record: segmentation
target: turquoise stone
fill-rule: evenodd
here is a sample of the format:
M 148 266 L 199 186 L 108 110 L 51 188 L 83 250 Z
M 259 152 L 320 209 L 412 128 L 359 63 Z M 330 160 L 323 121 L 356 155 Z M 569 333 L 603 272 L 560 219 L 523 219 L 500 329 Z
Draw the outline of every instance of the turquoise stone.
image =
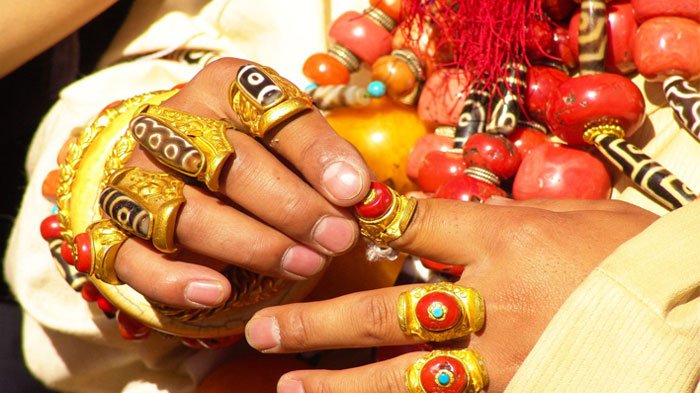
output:
M 450 376 L 448 374 L 444 373 L 443 373 L 438 376 L 438 383 L 443 386 L 449 384 L 450 380 Z

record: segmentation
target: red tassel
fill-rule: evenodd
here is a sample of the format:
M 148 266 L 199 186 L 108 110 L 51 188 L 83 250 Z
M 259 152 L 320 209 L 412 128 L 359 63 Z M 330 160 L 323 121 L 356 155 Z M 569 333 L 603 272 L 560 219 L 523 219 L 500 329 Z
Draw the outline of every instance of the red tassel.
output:
M 410 20 L 424 28 L 424 23 L 431 23 L 439 32 L 438 48 L 448 48 L 454 53 L 453 60 L 441 66 L 462 68 L 472 75 L 481 76 L 488 86 L 505 75 L 505 65 L 511 62 L 527 63 L 525 52 L 527 37 L 526 26 L 543 17 L 541 0 L 403 0 L 404 14 Z M 403 25 L 410 26 L 411 22 Z

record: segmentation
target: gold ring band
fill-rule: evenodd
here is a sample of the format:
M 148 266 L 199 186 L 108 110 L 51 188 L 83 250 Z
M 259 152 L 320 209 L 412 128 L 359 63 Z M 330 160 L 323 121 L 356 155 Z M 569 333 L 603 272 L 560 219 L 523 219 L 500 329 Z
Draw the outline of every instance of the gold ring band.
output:
M 116 285 L 120 285 L 124 283 L 118 278 L 114 267 L 117 253 L 122 244 L 129 236 L 112 223 L 110 219 L 106 219 L 95 222 L 88 227 L 86 232 L 89 234 L 91 246 L 91 258 L 92 262 L 89 274 L 97 279 L 109 284 Z

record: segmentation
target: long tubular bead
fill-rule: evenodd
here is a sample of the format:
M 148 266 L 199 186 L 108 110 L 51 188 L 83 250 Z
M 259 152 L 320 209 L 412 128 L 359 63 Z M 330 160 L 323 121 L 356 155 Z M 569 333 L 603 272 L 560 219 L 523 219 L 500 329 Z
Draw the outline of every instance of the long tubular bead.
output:
M 352 85 L 328 85 L 326 86 L 320 86 L 308 92 L 311 96 L 315 105 L 320 109 L 324 110 L 328 110 L 341 107 L 363 107 L 368 105 L 371 101 L 367 94 L 366 89 Z
M 582 0 L 581 7 L 578 44 L 579 48 L 579 63 L 581 75 L 600 73 L 605 71 L 605 55 L 607 43 L 607 12 L 605 0 Z
M 497 83 L 498 95 L 493 104 L 491 118 L 486 128 L 487 132 L 496 134 L 497 133 L 507 135 L 511 133 L 515 128 L 521 115 L 522 101 L 522 95 L 527 87 L 526 82 L 527 67 L 519 63 L 512 63 L 507 66 L 505 79 L 500 79 Z
M 683 206 L 695 200 L 697 196 L 678 178 L 635 146 L 616 136 L 602 133 L 593 137 L 593 144 L 604 156 L 621 170 L 637 185 L 658 202 L 665 207 L 672 210 Z
M 62 256 L 60 251 L 63 240 L 60 238 L 55 238 L 48 242 L 50 251 L 56 266 L 61 276 L 75 291 L 80 291 L 85 282 L 87 282 L 87 276 L 83 273 L 79 272 L 73 267 L 66 263 Z
M 453 149 L 457 149 L 461 150 L 467 139 L 472 135 L 477 133 L 484 132 L 486 123 L 488 116 L 489 104 L 491 100 L 491 94 L 486 89 L 484 84 L 480 82 L 475 82 L 471 88 L 466 99 L 456 127 L 453 144 Z
M 669 104 L 674 111 L 677 119 L 685 129 L 691 133 L 694 137 L 700 141 L 700 92 L 683 78 L 679 76 L 671 76 L 665 80 L 663 86 L 666 97 Z

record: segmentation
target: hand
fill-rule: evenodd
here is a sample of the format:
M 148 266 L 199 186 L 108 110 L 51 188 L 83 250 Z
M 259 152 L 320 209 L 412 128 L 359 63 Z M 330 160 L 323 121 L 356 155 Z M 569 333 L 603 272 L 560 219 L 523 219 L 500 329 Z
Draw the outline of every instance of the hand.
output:
M 435 260 L 466 266 L 458 284 L 476 289 L 483 295 L 486 305 L 486 322 L 482 331 L 471 336 L 467 345 L 483 355 L 490 377 L 489 393 L 503 391 L 554 315 L 573 290 L 600 262 L 621 244 L 651 224 L 657 217 L 648 211 L 620 201 L 541 200 L 518 201 L 500 198 L 488 200 L 485 205 L 437 199 L 420 200 L 415 216 L 406 233 L 391 245 L 401 250 Z M 246 326 L 246 339 L 256 349 L 269 353 L 282 353 L 346 347 L 362 347 L 419 344 L 419 338 L 404 335 L 398 326 L 396 306 L 398 294 L 416 286 L 403 286 L 352 294 L 326 301 L 271 307 L 258 312 Z M 409 353 L 383 362 L 341 371 L 315 370 L 294 371 L 281 377 L 277 392 L 334 393 L 405 393 L 403 372 L 424 353 Z
M 329 257 L 348 250 L 358 239 L 358 226 L 344 207 L 353 205 L 363 198 L 369 187 L 369 172 L 364 162 L 355 149 L 332 130 L 318 111 L 312 109 L 300 114 L 268 133 L 262 143 L 240 131 L 228 130 L 226 136 L 236 151 L 221 171 L 219 197 L 200 187 L 186 184 L 184 191 L 186 201 L 177 220 L 176 241 L 181 252 L 167 256 L 155 250 L 150 243 L 131 237 L 122 245 L 116 258 L 115 269 L 120 279 L 151 300 L 176 307 L 197 308 L 217 306 L 228 298 L 231 290 L 229 281 L 217 270 L 230 263 L 262 274 L 298 280 L 314 276 L 322 270 Z M 238 59 L 222 59 L 209 65 L 180 91 L 161 105 L 204 117 L 227 120 L 239 129 L 243 129 L 240 120 L 229 104 L 228 88 L 245 62 Z M 126 165 L 173 173 L 139 148 Z

